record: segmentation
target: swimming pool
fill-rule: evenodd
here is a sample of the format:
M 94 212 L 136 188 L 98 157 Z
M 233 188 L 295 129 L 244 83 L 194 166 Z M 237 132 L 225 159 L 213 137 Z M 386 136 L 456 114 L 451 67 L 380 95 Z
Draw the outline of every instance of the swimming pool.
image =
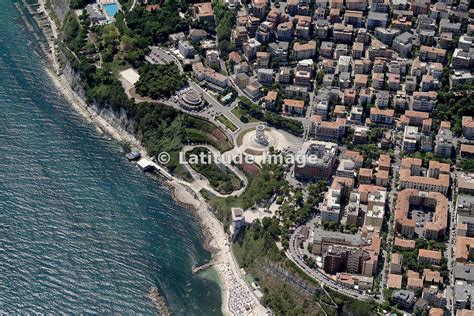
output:
M 110 4 L 104 4 L 103 7 L 105 12 L 108 17 L 114 17 L 117 13 L 119 10 L 119 8 L 117 4 L 116 3 L 112 3 Z

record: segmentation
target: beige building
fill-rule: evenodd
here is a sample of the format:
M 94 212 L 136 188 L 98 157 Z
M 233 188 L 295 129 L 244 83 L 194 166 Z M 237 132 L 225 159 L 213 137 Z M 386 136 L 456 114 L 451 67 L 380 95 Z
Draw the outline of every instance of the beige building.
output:
M 313 58 L 316 52 L 316 43 L 315 41 L 311 41 L 305 44 L 295 43 L 293 49 L 295 56 L 296 59 L 299 60 L 305 59 L 309 59 Z
M 463 116 L 462 119 L 462 128 L 463 136 L 466 138 L 471 140 L 474 139 L 474 121 L 472 116 Z
M 438 192 L 446 195 L 448 191 L 450 182 L 449 165 L 445 164 L 431 164 L 431 168 L 428 169 L 428 176 L 423 176 L 420 174 L 422 161 L 420 159 L 412 158 L 403 158 L 401 164 L 399 176 L 400 189 L 410 188 L 430 192 Z
M 442 257 L 442 253 L 439 251 L 423 249 L 419 249 L 418 258 L 418 260 L 419 264 L 432 265 L 439 265 L 441 261 Z
M 393 253 L 391 254 L 390 269 L 390 273 L 395 274 L 402 274 L 403 260 L 403 255 L 399 253 Z

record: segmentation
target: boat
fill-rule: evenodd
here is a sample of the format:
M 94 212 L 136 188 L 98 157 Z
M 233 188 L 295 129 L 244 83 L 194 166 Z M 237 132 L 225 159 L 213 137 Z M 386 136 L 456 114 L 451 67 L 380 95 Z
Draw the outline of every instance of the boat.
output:
M 136 151 L 132 151 L 126 155 L 126 157 L 129 161 L 133 161 L 139 159 L 141 156 L 140 152 Z

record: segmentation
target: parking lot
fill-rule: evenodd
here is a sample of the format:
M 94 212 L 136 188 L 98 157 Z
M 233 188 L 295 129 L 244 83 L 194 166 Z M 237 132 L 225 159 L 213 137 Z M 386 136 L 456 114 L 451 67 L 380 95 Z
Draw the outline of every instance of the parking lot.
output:
M 416 221 L 415 233 L 420 237 L 424 237 L 425 234 L 426 224 L 432 221 L 434 213 L 426 210 L 412 210 L 411 213 L 411 218 L 415 219 Z
M 145 58 L 149 63 L 154 64 L 164 64 L 174 62 L 173 58 L 168 51 L 165 51 L 156 47 L 151 47 L 151 51 Z

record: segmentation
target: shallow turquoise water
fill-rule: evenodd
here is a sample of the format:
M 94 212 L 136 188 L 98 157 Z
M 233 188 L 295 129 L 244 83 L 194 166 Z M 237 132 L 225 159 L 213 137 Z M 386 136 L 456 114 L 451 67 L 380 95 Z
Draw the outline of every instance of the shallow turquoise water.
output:
M 196 219 L 191 212 L 175 204 L 168 192 L 155 181 L 145 176 L 134 166 L 126 162 L 118 144 L 97 133 L 94 127 L 84 121 L 57 91 L 44 72 L 43 60 L 36 51 L 34 39 L 24 26 L 19 14 L 10 0 L 2 0 L 0 6 L 0 123 L 0 311 L 12 314 L 25 313 L 103 313 L 107 312 L 152 314 L 156 312 L 148 296 L 150 287 L 157 286 L 170 305 L 174 314 L 220 314 L 220 288 L 213 282 L 191 274 L 192 265 L 203 263 L 211 257 L 203 248 L 203 237 Z

